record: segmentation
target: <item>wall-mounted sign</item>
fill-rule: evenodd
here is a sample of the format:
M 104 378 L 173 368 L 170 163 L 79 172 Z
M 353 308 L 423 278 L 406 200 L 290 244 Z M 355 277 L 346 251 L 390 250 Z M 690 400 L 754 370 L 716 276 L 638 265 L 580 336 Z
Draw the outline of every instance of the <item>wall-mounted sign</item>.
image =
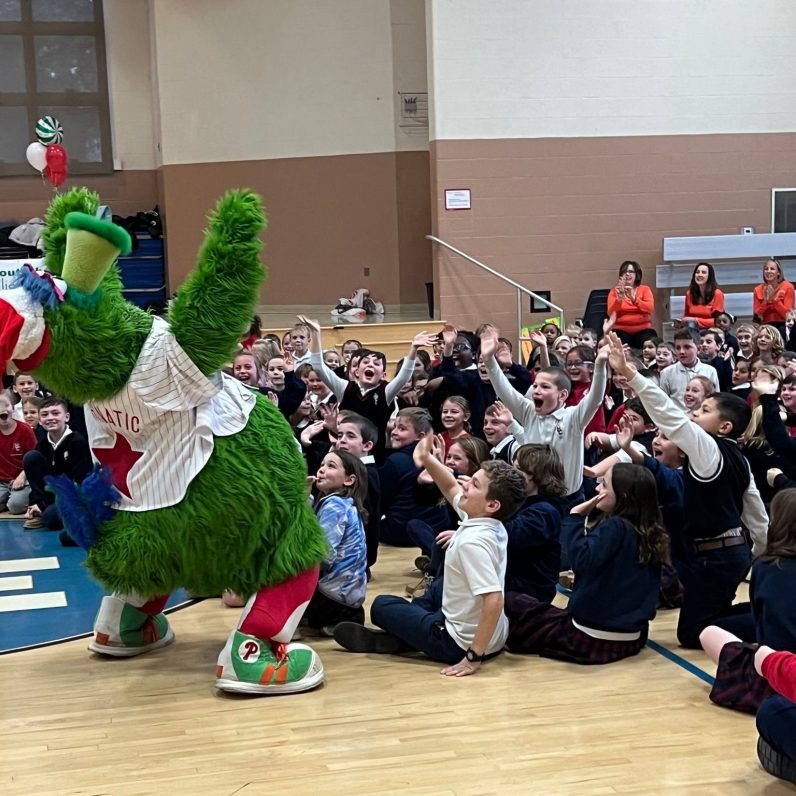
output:
M 470 189 L 445 189 L 445 210 L 467 210 L 471 209 L 471 193 Z

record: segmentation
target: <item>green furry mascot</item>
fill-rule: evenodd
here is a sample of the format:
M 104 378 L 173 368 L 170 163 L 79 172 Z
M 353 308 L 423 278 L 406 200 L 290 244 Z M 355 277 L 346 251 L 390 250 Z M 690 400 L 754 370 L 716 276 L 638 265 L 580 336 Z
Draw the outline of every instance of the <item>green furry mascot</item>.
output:
M 251 318 L 264 272 L 259 253 L 265 220 L 259 197 L 247 191 L 229 191 L 212 214 L 195 270 L 181 288 L 165 322 L 125 301 L 115 259 L 130 248 L 129 236 L 122 228 L 96 218 L 100 198 L 84 188 L 56 197 L 49 211 L 45 235 L 47 273 L 23 269 L 11 290 L 0 293 L 0 356 L 34 375 L 56 393 L 84 407 L 92 452 L 100 467 L 79 486 L 61 476 L 49 483 L 69 534 L 88 551 L 87 564 L 94 575 L 114 593 L 102 601 L 90 650 L 107 656 L 129 657 L 165 646 L 175 638 L 162 609 L 170 592 L 181 586 L 198 593 L 218 593 L 226 588 L 251 596 L 217 663 L 216 686 L 223 690 L 253 693 L 289 693 L 311 689 L 323 681 L 323 666 L 313 649 L 290 641 L 318 580 L 318 566 L 327 554 L 326 541 L 305 496 L 306 468 L 292 433 L 276 406 L 222 372 Z

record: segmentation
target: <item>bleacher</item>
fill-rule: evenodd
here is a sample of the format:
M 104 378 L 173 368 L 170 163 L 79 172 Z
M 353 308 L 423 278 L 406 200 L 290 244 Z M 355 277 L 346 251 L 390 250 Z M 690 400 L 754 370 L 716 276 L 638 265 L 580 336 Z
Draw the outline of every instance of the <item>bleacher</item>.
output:
M 663 238 L 663 263 L 656 267 L 656 288 L 668 291 L 669 295 L 665 318 L 671 320 L 681 318 L 684 312 L 685 293 L 697 262 L 706 261 L 713 265 L 718 285 L 725 295 L 725 310 L 741 319 L 752 319 L 753 287 L 762 281 L 762 268 L 766 259 L 773 256 L 780 260 L 787 279 L 796 281 L 796 262 L 787 262 L 796 259 L 796 233 L 767 233 L 763 234 Z

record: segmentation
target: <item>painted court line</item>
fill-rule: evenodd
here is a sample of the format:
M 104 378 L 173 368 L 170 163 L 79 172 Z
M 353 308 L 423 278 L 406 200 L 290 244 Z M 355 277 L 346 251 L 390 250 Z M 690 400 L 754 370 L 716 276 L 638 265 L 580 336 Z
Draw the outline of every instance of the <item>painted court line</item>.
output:
M 33 588 L 33 580 L 31 576 L 26 575 L 20 576 L 4 577 L 0 578 L 0 591 L 24 590 Z
M 646 645 L 656 652 L 705 682 L 712 686 L 715 682 L 715 678 L 695 665 L 670 650 L 662 645 L 648 638 Z
M 67 603 L 65 592 L 60 591 L 58 592 L 48 592 L 37 594 L 0 596 L 0 612 L 5 612 L 40 609 L 58 607 L 66 607 Z
M 15 559 L 0 561 L 0 574 L 24 571 L 34 571 L 54 569 L 58 569 L 61 567 L 56 556 L 48 557 L 20 559 Z

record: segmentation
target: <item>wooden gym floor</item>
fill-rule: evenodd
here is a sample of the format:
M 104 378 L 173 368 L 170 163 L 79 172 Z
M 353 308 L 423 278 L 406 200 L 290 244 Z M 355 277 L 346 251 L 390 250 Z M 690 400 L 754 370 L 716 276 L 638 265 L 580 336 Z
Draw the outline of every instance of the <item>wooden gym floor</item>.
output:
M 170 615 L 178 642 L 160 652 L 130 660 L 106 660 L 88 654 L 85 639 L 0 657 L 0 792 L 5 796 L 195 794 L 199 796 L 256 796 L 260 794 L 615 794 L 794 794 L 796 789 L 766 775 L 756 762 L 754 718 L 714 707 L 707 699 L 708 687 L 697 675 L 649 648 L 634 659 L 602 667 L 585 668 L 532 657 L 501 655 L 475 676 L 459 679 L 439 677 L 439 665 L 424 660 L 348 654 L 329 639 L 308 640 L 323 656 L 328 682 L 315 692 L 286 697 L 254 698 L 220 695 L 213 687 L 214 660 L 239 612 L 211 598 Z M 416 579 L 410 563 L 416 551 L 383 548 L 369 592 L 402 593 L 405 584 Z M 711 675 L 714 670 L 704 654 L 679 651 L 674 638 L 675 611 L 661 612 L 650 635 L 657 642 Z

